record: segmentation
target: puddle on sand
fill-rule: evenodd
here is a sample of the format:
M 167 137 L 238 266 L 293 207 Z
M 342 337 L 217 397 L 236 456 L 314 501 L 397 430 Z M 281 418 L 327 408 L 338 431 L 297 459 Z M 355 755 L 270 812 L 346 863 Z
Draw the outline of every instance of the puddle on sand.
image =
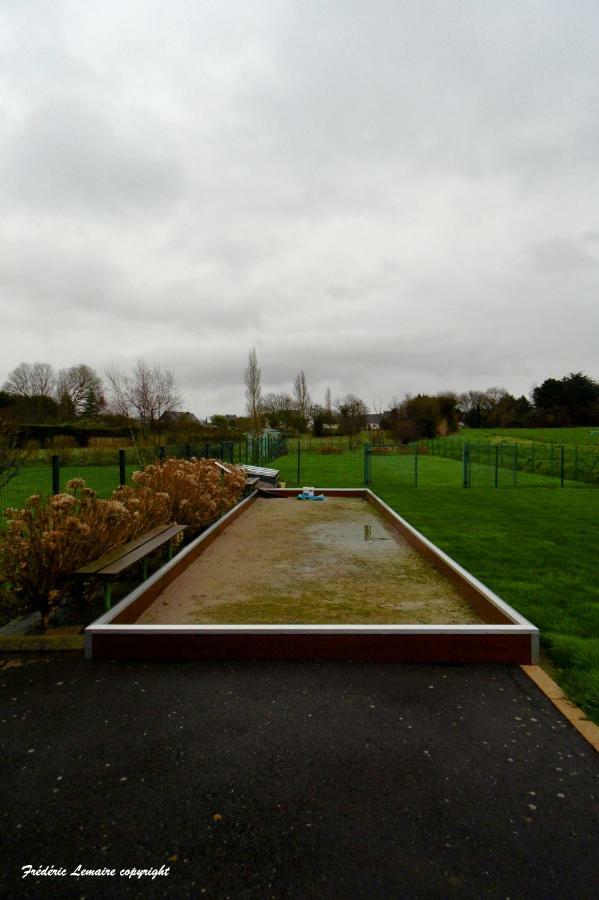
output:
M 327 503 L 299 505 L 296 500 L 257 501 L 244 515 L 233 521 L 223 534 L 167 588 L 138 621 L 149 623 L 303 623 L 453 623 L 479 620 L 450 583 L 399 536 L 361 499 L 327 499 Z
M 348 553 L 361 559 L 382 558 L 396 558 L 412 551 L 405 542 L 398 542 L 381 522 L 373 518 L 370 522 L 348 521 L 339 520 L 320 524 L 309 525 L 304 529 L 304 533 L 310 542 L 318 547 L 343 553 Z

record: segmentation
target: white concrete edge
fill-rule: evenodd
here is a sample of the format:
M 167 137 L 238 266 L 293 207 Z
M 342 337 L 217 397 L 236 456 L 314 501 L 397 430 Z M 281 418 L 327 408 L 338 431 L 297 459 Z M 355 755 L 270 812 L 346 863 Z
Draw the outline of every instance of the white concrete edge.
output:
M 359 625 L 320 624 L 316 625 L 263 625 L 253 625 L 249 624 L 235 625 L 212 624 L 199 625 L 121 624 L 113 625 L 96 622 L 85 628 L 85 634 L 204 634 L 376 634 L 461 634 L 465 635 L 504 634 L 514 635 L 523 634 L 534 636 L 537 632 L 534 626 L 528 627 L 516 625 Z

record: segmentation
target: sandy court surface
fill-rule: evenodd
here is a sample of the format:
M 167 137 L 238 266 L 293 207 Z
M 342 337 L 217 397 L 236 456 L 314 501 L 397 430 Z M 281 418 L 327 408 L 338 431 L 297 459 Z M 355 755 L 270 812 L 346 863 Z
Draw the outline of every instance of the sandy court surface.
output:
M 294 498 L 259 499 L 232 523 L 153 603 L 137 621 L 142 624 L 259 624 L 263 623 L 442 624 L 480 623 L 480 618 L 447 580 L 388 527 L 376 509 L 364 499 L 329 498 L 322 502 L 300 501 Z

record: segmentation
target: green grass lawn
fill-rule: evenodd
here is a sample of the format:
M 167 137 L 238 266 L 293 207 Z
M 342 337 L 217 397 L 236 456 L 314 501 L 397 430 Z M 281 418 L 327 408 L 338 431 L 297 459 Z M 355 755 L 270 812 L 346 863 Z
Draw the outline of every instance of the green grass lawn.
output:
M 451 436 L 448 440 L 452 439 L 486 442 L 511 441 L 526 442 L 533 441 L 547 443 L 553 443 L 559 446 L 573 447 L 577 445 L 586 449 L 596 449 L 599 454 L 599 426 L 582 426 L 567 428 L 538 428 L 472 429 L 466 428 Z
M 599 573 L 597 567 L 597 548 L 599 544 L 599 490 L 585 486 L 559 488 L 557 480 L 518 472 L 519 488 L 461 487 L 461 463 L 427 455 L 419 458 L 419 487 L 413 487 L 413 460 L 410 456 L 390 457 L 373 457 L 371 488 L 418 529 L 541 629 L 543 646 L 557 670 L 556 676 L 570 697 L 599 723 Z M 333 456 L 302 452 L 299 484 L 320 487 L 361 486 L 363 478 L 363 452 Z M 272 463 L 290 485 L 297 483 L 297 454 L 291 454 Z
M 0 490 L 0 511 L 8 507 L 22 507 L 26 498 L 36 493 L 45 496 L 52 494 L 52 473 L 49 463 L 24 467 L 19 474 Z M 119 468 L 117 464 L 113 466 L 65 466 L 60 469 L 60 481 L 61 489 L 65 491 L 67 482 L 71 479 L 77 477 L 83 478 L 90 487 L 97 491 L 98 495 L 106 499 L 119 484 Z M 128 465 L 126 469 L 127 475 L 127 482 L 131 484 L 131 476 L 133 472 L 139 469 L 139 465 Z
M 301 449 L 299 456 L 299 471 L 297 448 L 292 448 L 288 454 L 267 464 L 279 469 L 280 479 L 291 485 L 317 485 L 321 487 L 360 486 L 364 483 L 364 448 L 333 455 L 321 454 L 318 449 Z M 416 460 L 413 452 L 405 448 L 408 453 L 372 454 L 370 472 L 373 489 L 386 484 L 413 486 L 417 477 L 419 487 L 463 487 L 463 470 L 461 461 L 420 452 Z M 497 472 L 499 487 L 540 487 L 560 490 L 559 478 L 535 472 L 516 471 L 515 480 L 513 469 L 499 468 Z M 470 473 L 472 487 L 494 487 L 495 471 L 494 465 L 472 463 Z M 587 488 L 580 482 L 566 479 L 565 484 L 568 488 Z
M 558 446 L 573 447 L 577 446 L 585 450 L 596 450 L 599 455 L 599 426 L 578 426 L 580 427 L 546 428 L 465 428 L 442 440 L 453 441 L 463 441 L 487 443 L 506 442 L 526 442 L 553 443 Z M 290 452 L 295 452 L 299 440 L 302 449 L 317 449 L 320 445 L 334 444 L 347 450 L 350 439 L 346 436 L 332 434 L 319 438 L 306 434 L 289 440 Z M 379 432 L 365 430 L 352 440 L 361 444 L 370 443 L 379 438 Z M 385 433 L 385 438 L 390 443 L 395 443 L 389 433 Z

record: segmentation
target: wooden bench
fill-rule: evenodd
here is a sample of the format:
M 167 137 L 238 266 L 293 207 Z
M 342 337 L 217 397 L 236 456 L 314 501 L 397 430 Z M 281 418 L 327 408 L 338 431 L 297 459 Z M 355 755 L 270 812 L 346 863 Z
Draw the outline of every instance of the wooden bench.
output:
M 172 539 L 183 531 L 186 526 L 176 525 L 160 526 L 150 531 L 76 570 L 75 575 L 83 577 L 99 577 L 103 582 L 103 588 L 104 606 L 107 611 L 111 608 L 112 581 L 135 563 L 142 561 L 143 580 L 147 579 L 147 559 L 150 554 L 162 546 L 167 545 L 168 560 L 172 555 Z
M 247 465 L 244 464 L 239 467 L 246 473 L 246 484 L 251 482 L 254 479 L 265 481 L 270 483 L 275 487 L 279 477 L 279 470 L 271 468 L 257 466 Z

